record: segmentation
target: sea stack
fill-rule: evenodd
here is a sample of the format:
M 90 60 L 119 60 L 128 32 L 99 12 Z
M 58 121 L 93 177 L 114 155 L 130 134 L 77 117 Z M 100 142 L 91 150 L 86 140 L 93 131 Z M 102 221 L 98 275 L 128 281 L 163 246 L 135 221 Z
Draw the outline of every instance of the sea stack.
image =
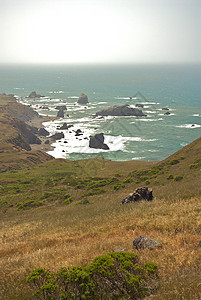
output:
M 141 110 L 137 108 L 133 108 L 126 104 L 126 105 L 119 106 L 115 105 L 104 109 L 96 113 L 96 116 L 140 116 L 138 117 L 146 116 Z
M 88 104 L 89 102 L 88 103 L 88 99 L 87 95 L 86 95 L 83 93 L 82 93 L 79 98 L 77 103 L 82 104 Z
M 102 133 L 98 133 L 100 134 L 95 134 L 94 136 L 90 136 L 89 147 L 92 148 L 107 150 L 109 150 L 109 148 L 107 144 L 104 144 L 104 134 Z

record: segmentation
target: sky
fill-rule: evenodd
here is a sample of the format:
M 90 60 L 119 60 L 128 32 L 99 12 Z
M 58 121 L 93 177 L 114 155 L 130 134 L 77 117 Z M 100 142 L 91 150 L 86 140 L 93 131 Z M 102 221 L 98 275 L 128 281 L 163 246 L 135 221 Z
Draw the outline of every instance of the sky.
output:
M 82 63 L 86 64 L 94 63 L 201 63 L 201 0 L 0 0 L 0 63 Z

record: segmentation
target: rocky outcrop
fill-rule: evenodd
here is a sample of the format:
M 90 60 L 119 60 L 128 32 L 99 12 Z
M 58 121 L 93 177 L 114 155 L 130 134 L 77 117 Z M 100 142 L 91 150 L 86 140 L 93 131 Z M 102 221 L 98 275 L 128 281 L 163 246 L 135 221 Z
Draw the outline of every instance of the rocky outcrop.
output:
M 13 124 L 13 127 L 17 128 L 19 131 L 23 136 L 25 140 L 28 144 L 41 144 L 41 140 L 34 134 L 37 132 L 37 128 L 33 127 L 28 125 L 22 121 L 19 121 L 15 120 Z M 25 149 L 30 148 L 26 146 Z
M 144 106 L 145 105 L 141 104 L 137 103 L 139 104 L 134 105 L 139 108 L 143 108 Z
M 57 114 L 57 117 L 62 118 L 64 118 L 64 112 L 62 108 L 60 108 Z
M 38 98 L 45 97 L 41 95 L 36 93 L 35 91 L 34 91 L 30 93 L 28 97 L 29 98 Z
M 133 241 L 133 248 L 138 250 L 140 249 L 144 249 L 153 250 L 155 248 L 162 248 L 162 244 L 159 242 L 154 240 L 149 237 L 147 237 L 142 235 L 138 237 L 136 237 Z
M 58 110 L 62 109 L 63 110 L 67 110 L 67 109 L 66 105 L 62 105 L 60 106 L 56 106 L 56 108 L 54 109 Z
M 163 106 L 162 110 L 168 111 L 169 109 L 170 108 L 164 107 Z
M 83 132 L 79 129 L 77 129 L 75 133 L 75 136 L 78 136 L 83 135 Z
M 45 137 L 49 135 L 49 132 L 44 128 L 40 128 L 38 132 L 38 133 L 40 136 L 44 136 Z
M 141 116 L 146 116 L 140 109 L 131 107 L 128 105 L 119 106 L 115 105 L 104 109 L 96 113 L 96 116 Z
M 98 149 L 109 150 L 109 149 L 108 145 L 104 144 L 104 134 L 102 133 L 100 133 L 93 136 L 90 136 L 89 145 L 90 148 L 94 148 Z
M 87 94 L 86 96 L 84 93 L 82 93 L 79 98 L 77 102 L 80 104 L 85 104 L 89 103 L 88 100 Z
M 139 187 L 141 188 L 137 188 L 134 193 L 129 194 L 129 195 L 122 199 L 122 204 L 128 204 L 126 203 L 141 201 L 141 200 L 152 201 L 153 199 L 153 192 L 151 188 L 145 187 Z
M 55 140 L 59 140 L 63 138 L 64 138 L 64 136 L 63 132 L 61 133 L 56 133 L 50 137 L 51 139 Z

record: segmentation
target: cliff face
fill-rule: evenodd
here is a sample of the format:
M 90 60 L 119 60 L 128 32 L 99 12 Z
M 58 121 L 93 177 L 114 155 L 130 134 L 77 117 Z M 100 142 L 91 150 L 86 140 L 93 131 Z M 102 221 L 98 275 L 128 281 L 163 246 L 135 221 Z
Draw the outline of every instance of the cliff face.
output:
M 25 123 L 35 118 L 41 117 L 31 107 L 27 106 L 17 103 L 14 97 L 5 95 L 0 95 L 0 149 L 1 161 L 3 162 L 6 156 L 8 158 L 8 153 L 12 153 L 12 162 L 14 162 L 17 154 L 18 158 L 21 152 L 25 157 L 25 151 L 31 151 L 30 144 L 40 144 L 41 142 L 39 138 L 35 134 L 38 129 L 30 126 Z M 46 159 L 44 160 L 54 159 L 49 155 L 44 153 L 41 160 L 43 161 L 45 155 Z M 36 156 L 40 158 L 41 152 Z M 38 158 L 38 163 L 40 160 Z

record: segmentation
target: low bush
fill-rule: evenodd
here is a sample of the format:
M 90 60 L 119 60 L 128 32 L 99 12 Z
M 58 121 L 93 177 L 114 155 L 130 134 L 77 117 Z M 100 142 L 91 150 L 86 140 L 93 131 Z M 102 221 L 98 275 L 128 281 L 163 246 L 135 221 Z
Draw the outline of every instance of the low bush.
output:
M 173 174 L 169 174 L 167 178 L 167 180 L 171 180 L 174 179 L 174 175 Z
M 116 183 L 118 184 L 114 185 L 114 190 L 118 190 L 122 188 L 125 188 L 125 184 L 121 183 Z
M 83 194 L 82 197 L 91 196 L 101 194 L 106 192 L 106 190 L 102 188 L 95 188 Z
M 182 175 L 178 175 L 174 177 L 174 181 L 179 181 L 183 179 L 183 176 Z
M 140 264 L 137 255 L 133 253 L 123 252 L 112 252 L 95 258 L 92 262 L 83 267 L 62 268 L 59 272 L 53 273 L 42 268 L 38 268 L 32 271 L 26 282 L 30 284 L 35 288 L 35 294 L 40 299 L 98 299 L 140 299 L 148 295 L 153 288 L 153 284 L 157 278 L 157 265 L 153 263 Z

